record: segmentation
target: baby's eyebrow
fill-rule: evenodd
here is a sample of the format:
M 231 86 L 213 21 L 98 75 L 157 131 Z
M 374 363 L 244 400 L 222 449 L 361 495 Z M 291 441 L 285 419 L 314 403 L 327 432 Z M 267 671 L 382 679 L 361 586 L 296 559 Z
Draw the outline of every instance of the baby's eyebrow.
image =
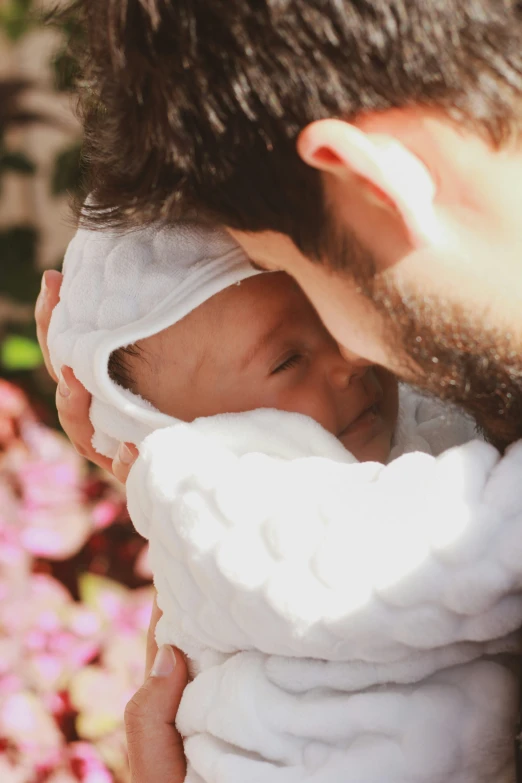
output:
M 266 349 L 269 344 L 277 337 L 279 331 L 280 331 L 285 327 L 288 322 L 288 313 L 284 313 L 277 321 L 269 326 L 255 341 L 246 351 L 241 359 L 240 370 L 246 369 L 259 353 Z

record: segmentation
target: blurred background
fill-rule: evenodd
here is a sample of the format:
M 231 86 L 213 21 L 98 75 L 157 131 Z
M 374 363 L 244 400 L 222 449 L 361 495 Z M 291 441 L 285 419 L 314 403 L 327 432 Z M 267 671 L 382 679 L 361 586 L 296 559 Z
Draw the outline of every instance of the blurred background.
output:
M 143 679 L 145 639 L 152 599 L 145 547 L 128 520 L 121 488 L 109 477 L 80 458 L 60 431 L 54 408 L 54 384 L 45 371 L 36 339 L 33 312 L 44 268 L 59 268 L 75 225 L 69 209 L 70 196 L 81 187 L 81 126 L 75 115 L 74 83 L 77 69 L 68 44 L 75 22 L 47 18 L 51 9 L 61 4 L 55 0 L 0 0 L 0 783 L 109 783 L 129 780 L 122 720 L 124 706 Z

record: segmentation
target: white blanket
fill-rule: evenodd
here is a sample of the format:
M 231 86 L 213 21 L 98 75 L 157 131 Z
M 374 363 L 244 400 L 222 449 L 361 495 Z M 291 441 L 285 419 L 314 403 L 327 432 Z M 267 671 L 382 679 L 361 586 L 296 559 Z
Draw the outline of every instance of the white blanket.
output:
M 196 677 L 184 694 L 178 724 L 186 740 L 189 783 L 471 783 L 511 781 L 516 685 L 510 654 L 519 651 L 515 633 L 522 623 L 522 445 L 517 445 L 501 460 L 494 450 L 478 440 L 437 457 L 440 452 L 473 437 L 469 422 L 411 393 L 403 393 L 393 461 L 387 466 L 357 463 L 332 436 L 302 417 L 268 411 L 202 420 L 186 426 L 110 380 L 107 364 L 112 351 L 170 326 L 217 292 L 256 273 L 237 244 L 225 232 L 188 223 L 127 233 L 78 231 L 67 252 L 60 302 L 53 314 L 48 340 L 54 368 L 69 365 L 92 395 L 93 445 L 102 453 L 113 457 L 121 439 L 140 444 L 141 455 L 129 480 L 129 505 L 137 528 L 150 539 L 152 565 L 164 616 L 158 628 L 158 640 L 176 643 L 193 659 Z
M 518 630 L 522 624 L 522 443 L 514 445 L 504 457 L 479 439 L 435 455 L 472 437 L 470 422 L 410 393 L 403 394 L 397 444 L 390 465 L 358 464 L 335 438 L 301 415 L 268 411 L 217 417 L 157 430 L 145 440 L 128 482 L 129 511 L 137 528 L 150 542 L 150 559 L 163 616 L 158 626 L 158 641 L 176 644 L 193 659 L 196 677 L 185 691 L 178 717 L 188 760 L 187 783 L 203 783 L 493 783 L 512 780 L 517 686 L 510 653 L 519 652 Z

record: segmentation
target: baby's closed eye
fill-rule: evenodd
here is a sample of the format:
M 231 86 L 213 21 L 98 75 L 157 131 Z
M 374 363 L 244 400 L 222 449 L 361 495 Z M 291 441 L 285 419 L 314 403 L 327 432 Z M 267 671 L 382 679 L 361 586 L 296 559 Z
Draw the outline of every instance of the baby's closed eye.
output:
M 302 354 L 298 353 L 293 353 L 281 362 L 272 370 L 271 375 L 274 375 L 297 366 L 304 358 Z

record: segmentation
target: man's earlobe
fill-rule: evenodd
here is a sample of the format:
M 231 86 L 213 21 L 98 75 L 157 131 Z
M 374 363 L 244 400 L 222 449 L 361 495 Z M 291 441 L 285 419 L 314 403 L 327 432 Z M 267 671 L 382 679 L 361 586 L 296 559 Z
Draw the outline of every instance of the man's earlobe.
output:
M 350 180 L 352 187 L 355 176 L 363 198 L 379 202 L 383 208 L 393 208 L 402 220 L 413 244 L 418 245 L 440 241 L 441 231 L 435 208 L 436 187 L 432 176 L 425 164 L 398 139 L 384 133 L 367 133 L 344 120 L 328 119 L 312 123 L 301 132 L 297 144 L 298 153 L 304 162 L 341 182 Z

